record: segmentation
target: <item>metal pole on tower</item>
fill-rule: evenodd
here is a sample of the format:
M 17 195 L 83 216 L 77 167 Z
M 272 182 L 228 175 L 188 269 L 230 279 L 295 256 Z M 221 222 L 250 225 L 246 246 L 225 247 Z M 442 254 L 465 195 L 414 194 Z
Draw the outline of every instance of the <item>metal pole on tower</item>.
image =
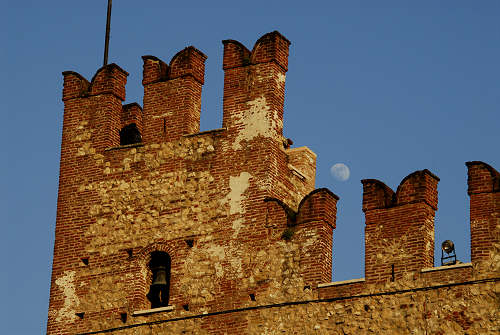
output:
M 108 0 L 107 9 L 107 14 L 106 29 L 105 40 L 104 59 L 103 66 L 106 66 L 108 62 L 109 39 L 110 35 L 110 24 L 111 16 L 112 0 Z

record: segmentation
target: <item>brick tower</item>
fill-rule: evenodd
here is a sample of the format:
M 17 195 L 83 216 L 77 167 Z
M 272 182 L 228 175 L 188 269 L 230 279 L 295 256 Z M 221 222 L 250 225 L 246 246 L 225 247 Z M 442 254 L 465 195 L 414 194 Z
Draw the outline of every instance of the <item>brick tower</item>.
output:
M 76 72 L 64 72 L 63 100 L 65 105 L 55 243 L 48 327 L 48 334 L 85 333 L 160 318 L 210 312 L 251 306 L 264 297 L 275 301 L 297 299 L 307 294 L 313 286 L 331 279 L 332 230 L 335 226 L 336 196 L 326 189 L 314 190 L 315 154 L 306 147 L 290 149 L 283 135 L 283 110 L 289 41 L 276 31 L 260 37 L 251 52 L 238 41 L 224 40 L 224 95 L 222 128 L 199 133 L 199 126 L 205 55 L 194 47 L 189 47 L 176 54 L 168 64 L 153 56 L 143 56 L 144 105 L 124 104 L 127 73 L 114 63 L 99 69 L 90 82 Z M 246 325 L 228 320 L 225 332 L 232 333 Z M 199 329 L 211 329 L 213 320 L 207 319 Z

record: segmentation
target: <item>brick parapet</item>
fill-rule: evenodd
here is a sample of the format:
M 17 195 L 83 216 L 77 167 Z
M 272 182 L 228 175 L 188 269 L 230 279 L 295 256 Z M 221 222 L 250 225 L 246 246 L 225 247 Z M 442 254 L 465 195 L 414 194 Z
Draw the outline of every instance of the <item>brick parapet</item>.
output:
M 399 279 L 404 273 L 418 271 L 423 268 L 433 266 L 434 254 L 434 218 L 437 207 L 437 183 L 440 179 L 427 170 L 422 170 L 413 173 L 404 178 L 398 187 L 397 192 L 393 192 L 388 186 L 378 180 L 368 179 L 362 180 L 363 188 L 363 210 L 365 214 L 365 277 L 368 282 L 374 281 L 376 282 Z
M 421 202 L 426 203 L 437 211 L 437 185 L 439 178 L 426 169 L 420 171 L 416 171 L 403 179 L 395 192 L 382 182 L 374 179 L 364 179 L 361 181 L 363 185 L 363 211 L 382 208 L 388 208 L 412 203 Z
M 339 199 L 339 197 L 324 187 L 313 191 L 303 198 L 299 206 L 299 210 L 297 216 L 297 224 L 302 224 L 315 221 L 323 221 L 334 229 L 336 228 L 336 213 L 337 211 L 336 204 Z
M 493 168 L 489 165 L 483 162 L 479 161 L 471 161 L 466 163 L 468 170 L 468 195 L 483 193 L 491 193 L 500 192 L 500 173 Z
M 325 281 L 331 279 L 332 267 L 332 241 L 333 229 L 335 229 L 336 211 L 336 203 L 339 197 L 326 189 L 318 189 L 313 191 L 303 198 L 298 207 L 298 211 L 295 211 L 287 205 L 278 199 L 272 198 L 266 198 L 267 208 L 267 214 L 266 221 L 270 227 L 281 228 L 282 233 L 281 237 L 285 239 L 289 245 L 297 245 L 299 252 L 299 273 L 303 280 L 304 287 L 316 287 L 317 284 Z
M 475 276 L 472 264 L 459 264 L 455 265 L 447 266 L 442 266 L 438 268 L 430 268 L 421 270 L 420 278 L 427 284 L 437 284 L 453 282 L 463 282 L 472 280 L 478 276 Z
M 193 46 L 189 46 L 179 52 L 173 57 L 168 65 L 159 58 L 150 55 L 142 56 L 143 62 L 143 85 L 146 86 L 155 82 L 172 80 L 180 77 L 191 76 L 202 85 L 204 82 L 204 63 L 207 57 L 207 56 Z
M 144 114 L 144 132 L 143 139 L 145 143 L 157 143 L 174 141 L 185 135 L 198 132 L 200 125 L 201 98 L 206 56 L 200 51 L 193 47 L 188 47 L 177 53 L 171 60 L 169 65 L 153 56 L 143 56 Z
M 355 282 L 348 282 L 339 284 L 333 283 L 329 283 L 332 285 L 318 287 L 318 295 L 319 299 L 339 298 L 340 297 L 352 296 L 362 294 L 366 289 L 366 285 L 364 280 Z
M 66 71 L 62 73 L 64 77 L 63 102 L 71 99 L 104 94 L 112 94 L 122 101 L 125 101 L 125 86 L 128 73 L 115 64 L 113 63 L 104 66 L 97 71 L 90 83 L 79 74 L 73 71 Z
M 161 81 L 167 80 L 168 76 L 169 66 L 167 64 L 157 57 L 149 55 L 144 55 L 146 56 L 142 56 L 143 62 L 143 77 L 142 84 L 145 86 L 149 84 Z
M 241 67 L 254 64 L 274 62 L 280 66 L 286 72 L 288 69 L 288 49 L 291 42 L 278 32 L 274 31 L 260 37 L 255 44 L 252 51 L 249 51 L 244 45 L 237 41 L 229 39 L 223 41 L 224 48 L 223 69 L 226 70 L 237 67 Z
M 468 193 L 470 197 L 471 244 L 471 262 L 478 263 L 492 258 L 494 254 L 498 253 L 500 248 L 500 173 L 488 164 L 478 161 L 466 162 L 468 170 Z

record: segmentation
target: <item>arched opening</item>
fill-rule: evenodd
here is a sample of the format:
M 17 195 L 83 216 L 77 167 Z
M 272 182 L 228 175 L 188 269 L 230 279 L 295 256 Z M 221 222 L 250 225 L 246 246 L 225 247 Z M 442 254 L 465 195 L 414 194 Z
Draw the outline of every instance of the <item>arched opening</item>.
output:
M 149 264 L 149 268 L 152 272 L 150 289 L 147 297 L 151 304 L 151 308 L 168 307 L 169 297 L 170 277 L 171 263 L 171 259 L 167 252 L 156 251 L 151 254 L 151 260 Z
M 131 123 L 120 130 L 120 145 L 126 145 L 138 143 L 142 142 L 142 138 L 138 128 L 136 124 L 135 123 Z

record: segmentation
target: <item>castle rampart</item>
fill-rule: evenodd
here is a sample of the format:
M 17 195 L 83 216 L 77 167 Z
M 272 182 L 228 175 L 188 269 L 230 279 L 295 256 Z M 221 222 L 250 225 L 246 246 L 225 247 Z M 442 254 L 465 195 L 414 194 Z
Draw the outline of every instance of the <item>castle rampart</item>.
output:
M 168 64 L 153 56 L 143 56 L 144 104 L 124 104 L 127 73 L 114 63 L 99 69 L 90 82 L 75 72 L 64 72 L 64 111 L 56 231 L 47 334 L 362 334 L 366 333 L 419 334 L 493 334 L 500 330 L 498 314 L 499 299 L 500 197 L 499 172 L 483 162 L 467 162 L 471 215 L 471 263 L 434 267 L 434 217 L 437 206 L 437 184 L 440 179 L 427 170 L 413 172 L 404 179 L 395 192 L 378 180 L 363 179 L 363 210 L 365 214 L 365 278 L 332 283 L 332 239 L 339 197 L 327 189 L 314 189 L 316 156 L 308 147 L 290 148 L 290 141 L 283 137 L 283 110 L 289 41 L 276 31 L 260 37 L 251 51 L 233 39 L 224 41 L 224 95 L 222 128 L 199 133 L 201 94 L 206 56 L 194 47 L 183 49 Z

